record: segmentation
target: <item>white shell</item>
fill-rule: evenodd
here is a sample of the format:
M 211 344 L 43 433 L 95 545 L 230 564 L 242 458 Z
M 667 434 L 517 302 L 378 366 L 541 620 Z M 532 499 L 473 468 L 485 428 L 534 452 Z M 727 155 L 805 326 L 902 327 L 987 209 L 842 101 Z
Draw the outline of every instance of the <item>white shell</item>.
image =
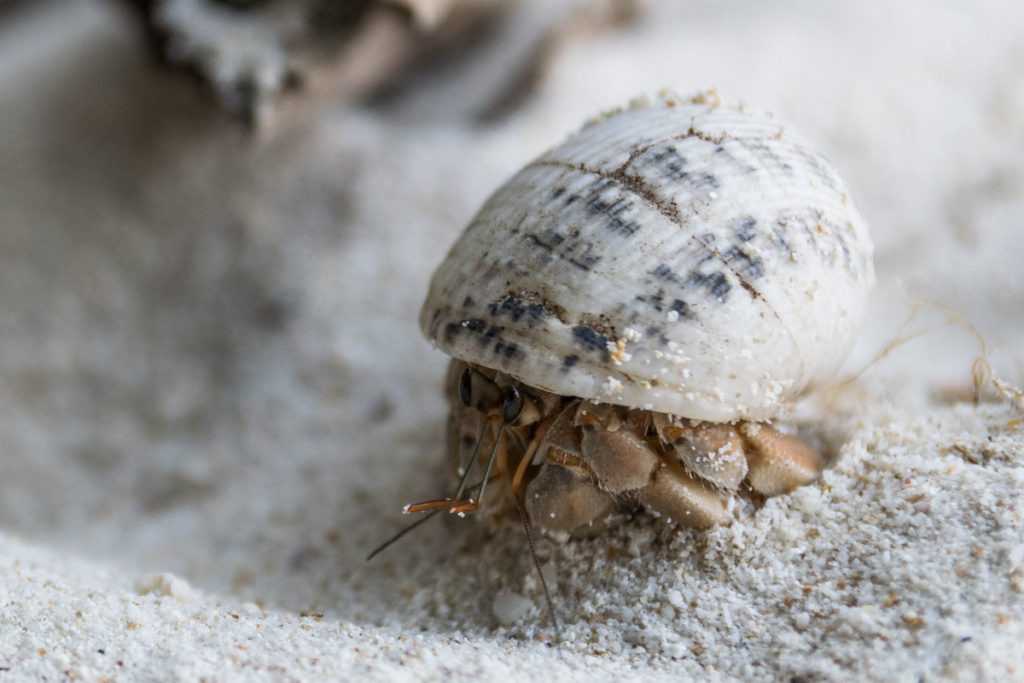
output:
M 713 92 L 685 99 L 666 92 L 602 116 L 521 170 L 490 197 L 435 272 L 419 321 L 422 331 L 436 346 L 453 357 L 501 371 L 526 384 L 559 394 L 710 421 L 761 420 L 775 416 L 782 404 L 834 374 L 850 346 L 874 279 L 868 230 L 832 164 L 797 135 L 768 116 L 726 104 Z

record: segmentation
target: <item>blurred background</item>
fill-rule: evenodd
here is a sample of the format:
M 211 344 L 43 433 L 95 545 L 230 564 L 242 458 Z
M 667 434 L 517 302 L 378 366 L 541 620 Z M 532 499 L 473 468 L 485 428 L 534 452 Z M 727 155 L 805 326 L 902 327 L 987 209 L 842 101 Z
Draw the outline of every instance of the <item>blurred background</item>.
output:
M 981 332 L 995 373 L 1019 386 L 1024 379 L 1024 217 L 1024 9 L 1002 1 L 869 0 L 865 2 L 585 0 L 361 0 L 21 0 L 0 7 L 0 532 L 129 570 L 171 570 L 205 590 L 297 610 L 313 607 L 367 623 L 412 623 L 415 606 L 395 607 L 395 584 L 416 581 L 465 597 L 434 565 L 440 551 L 414 541 L 370 578 L 362 562 L 366 552 L 400 525 L 402 503 L 436 495 L 443 482 L 441 381 L 446 360 L 421 338 L 415 319 L 431 272 L 478 205 L 505 177 L 599 111 L 668 85 L 684 93 L 715 86 L 728 98 L 759 104 L 795 126 L 838 164 L 874 230 L 879 287 L 850 368 L 859 368 L 899 334 L 962 314 Z M 971 364 L 982 349 L 963 326 L 933 333 L 892 353 L 863 379 L 894 400 L 922 406 L 971 394 Z M 426 532 L 453 544 L 458 531 Z M 907 329 L 908 311 L 931 301 Z

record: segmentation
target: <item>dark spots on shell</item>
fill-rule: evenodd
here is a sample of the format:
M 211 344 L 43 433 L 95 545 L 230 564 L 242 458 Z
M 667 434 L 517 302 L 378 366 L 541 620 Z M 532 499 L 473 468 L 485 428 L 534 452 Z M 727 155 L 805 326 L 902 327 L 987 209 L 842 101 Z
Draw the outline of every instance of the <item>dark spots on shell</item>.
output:
M 642 227 L 637 221 L 624 218 L 624 215 L 634 207 L 634 203 L 616 183 L 612 178 L 598 174 L 598 178 L 578 193 L 569 193 L 565 187 L 558 188 L 551 193 L 551 202 L 561 202 L 563 210 L 580 200 L 588 217 L 595 220 L 610 232 L 626 237 L 630 236 Z
M 474 318 L 463 320 L 457 323 L 449 323 L 445 325 L 444 332 L 444 338 L 446 342 L 451 343 L 456 337 L 465 332 L 475 335 L 483 332 L 487 327 L 487 322 L 481 319 Z
M 661 262 L 652 272 L 653 275 L 659 279 L 678 285 L 683 285 L 683 279 L 676 274 L 669 265 Z
M 714 244 L 716 237 L 713 233 L 706 233 L 696 237 L 696 241 L 701 245 L 702 249 L 692 255 L 693 260 L 695 264 L 695 269 L 700 267 L 716 258 L 718 254 Z M 689 281 L 692 281 L 692 273 Z
M 642 177 L 630 174 L 626 170 L 634 160 L 632 156 L 623 166 L 613 171 L 589 168 L 582 164 L 574 164 L 552 160 L 535 162 L 536 165 L 559 166 L 598 177 L 582 194 L 564 194 L 563 207 L 568 207 L 576 201 L 581 200 L 587 203 L 587 211 L 593 215 L 610 216 L 604 223 L 613 233 L 629 238 L 643 227 L 638 221 L 622 219 L 621 214 L 634 205 L 633 199 L 621 196 L 628 192 L 647 203 L 673 223 L 679 222 L 680 212 L 674 201 L 659 194 L 657 186 L 648 185 Z M 617 203 L 624 198 L 627 204 Z M 603 196 L 607 190 L 609 196 Z
M 690 184 L 694 189 L 701 190 L 713 190 L 720 187 L 720 183 L 716 176 L 707 172 L 692 174 L 688 179 Z
M 494 345 L 493 350 L 495 354 L 508 360 L 512 360 L 525 357 L 525 353 L 521 350 L 517 344 L 505 341 L 499 338 Z
M 580 229 L 571 229 L 568 233 L 561 233 L 554 229 L 548 229 L 542 233 L 529 235 L 530 240 L 539 247 L 554 256 L 565 260 L 584 271 L 591 271 L 601 259 L 592 243 L 582 238 Z
M 546 317 L 547 313 L 543 305 L 526 301 L 514 295 L 508 295 L 499 302 L 489 304 L 487 308 L 488 314 L 494 317 L 505 317 L 516 323 L 523 321 L 528 328 L 533 328 Z
M 461 330 L 460 326 L 456 323 L 449 323 L 444 326 L 443 337 L 446 343 L 452 343 Z
M 734 169 L 742 168 L 743 173 L 749 176 L 758 174 L 758 168 L 746 161 L 748 155 L 744 154 L 742 159 L 734 155 L 730 147 L 738 146 L 743 147 L 742 142 L 735 140 L 728 140 L 723 144 L 718 145 L 715 149 L 715 153 L 729 161 L 719 162 L 715 163 L 723 163 Z
M 588 352 L 597 353 L 606 361 L 609 355 L 608 349 L 609 338 L 599 333 L 591 327 L 584 325 L 577 325 L 572 328 L 572 337 L 576 344 Z
M 636 301 L 647 304 L 656 312 L 662 312 L 664 308 L 663 298 L 664 294 L 664 290 L 660 289 L 652 295 L 637 295 L 635 298 Z
M 664 177 L 671 180 L 678 180 L 686 177 L 687 173 L 686 169 L 686 159 L 680 155 L 672 145 L 659 150 L 655 151 L 651 158 L 655 165 Z
M 733 225 L 735 239 L 739 242 L 748 242 L 756 236 L 756 229 L 757 220 L 752 216 L 745 216 L 737 219 Z
M 739 246 L 733 246 L 722 255 L 724 262 L 731 267 L 741 280 L 745 277 L 756 279 L 762 277 L 765 272 L 763 261 L 757 256 L 748 252 Z
M 532 328 L 535 323 L 541 323 L 547 318 L 554 318 L 564 324 L 568 324 L 568 314 L 564 307 L 535 291 L 525 290 L 511 290 L 512 282 L 505 283 L 511 289 L 500 302 L 492 303 L 488 308 L 488 312 L 492 315 L 509 314 L 515 323 L 525 316 L 528 325 Z
M 760 298 L 760 294 L 747 279 L 757 280 L 765 275 L 765 264 L 756 251 L 750 248 L 747 243 L 751 242 L 757 235 L 756 228 L 757 220 L 752 216 L 746 216 L 736 219 L 733 223 L 733 243 L 721 256 L 722 262 L 733 271 L 742 287 L 754 298 Z
M 632 235 L 640 228 L 640 224 L 634 220 L 624 220 L 621 215 L 634 207 L 633 201 L 623 195 L 621 188 L 617 187 L 613 179 L 608 177 L 601 177 L 587 188 L 584 198 L 586 213 L 593 218 L 600 218 L 603 222 L 605 228 L 614 233 L 627 237 Z
M 587 313 L 581 313 L 576 320 L 577 325 L 588 327 L 607 338 L 613 339 L 618 336 L 610 317 L 604 313 L 599 314 Z M 613 315 L 616 320 L 622 320 L 622 312 L 626 309 L 626 304 L 620 304 Z
M 712 296 L 721 302 L 725 302 L 731 289 L 731 285 L 723 272 L 719 271 L 715 271 L 708 273 L 704 273 L 694 270 L 689 274 L 688 281 L 698 286 L 703 288 Z
M 772 146 L 764 143 L 747 143 L 747 149 L 760 159 L 764 163 L 766 168 L 773 169 L 785 175 L 789 176 L 793 174 L 793 166 L 784 158 L 779 155 Z
M 430 331 L 430 335 L 436 338 L 439 322 L 451 313 L 451 305 L 442 305 L 433 311 L 428 328 Z
M 463 308 L 469 308 L 474 307 L 475 303 L 474 299 L 470 296 L 466 296 L 464 299 L 462 304 Z
M 680 299 L 674 299 L 669 310 L 676 313 L 683 319 L 692 319 L 695 317 L 688 303 Z
M 517 344 L 505 340 L 503 336 L 505 328 L 477 318 L 463 320 L 457 323 L 447 323 L 444 328 L 444 339 L 446 343 L 452 344 L 458 336 L 468 335 L 476 339 L 477 344 L 482 348 L 489 348 L 496 356 L 509 360 L 524 358 L 526 354 Z
M 645 161 L 655 169 L 662 178 L 674 182 L 683 182 L 694 190 L 710 190 L 717 189 L 720 185 L 718 178 L 706 171 L 698 171 L 688 170 L 686 158 L 679 154 L 673 145 L 654 149 Z
M 482 348 L 486 348 L 490 346 L 492 341 L 496 340 L 500 341 L 500 336 L 503 330 L 504 329 L 494 325 L 490 325 L 484 333 L 478 338 L 477 342 Z
M 494 271 L 506 274 L 510 274 L 517 279 L 522 278 L 530 274 L 529 272 L 525 267 L 520 264 L 513 258 L 509 258 L 502 262 L 499 268 Z M 509 284 L 507 280 L 506 282 L 507 286 Z
M 575 366 L 579 359 L 579 356 L 572 354 L 563 357 L 561 365 L 561 370 L 564 372 L 568 372 L 571 368 Z
M 677 272 L 667 263 L 659 263 L 650 274 L 657 280 L 668 284 L 682 293 L 697 287 L 722 303 L 727 300 L 733 286 L 728 273 L 733 273 L 742 286 L 755 297 L 761 296 L 746 280 L 755 280 L 765 276 L 766 268 L 756 249 L 751 248 L 746 244 L 757 236 L 755 228 L 757 221 L 751 216 L 742 216 L 733 222 L 734 231 L 729 239 L 733 241 L 722 253 L 718 235 L 708 232 L 694 236 L 689 247 L 674 255 L 693 264 L 689 272 L 684 275 Z M 680 317 L 693 318 L 693 313 L 683 299 L 676 299 L 678 306 L 671 309 L 679 313 Z M 663 310 L 657 303 L 647 298 L 657 311 Z M 658 300 L 664 293 L 658 290 Z
M 771 241 L 779 248 L 787 253 L 790 261 L 795 263 L 796 259 L 795 251 L 789 243 L 785 236 L 787 230 L 786 223 L 778 219 L 772 227 L 773 233 L 773 237 Z
M 657 313 L 668 312 L 673 312 L 677 314 L 680 319 L 692 320 L 696 317 L 690 305 L 683 299 L 672 297 L 670 301 L 667 299 L 665 290 L 660 288 L 652 294 L 635 296 L 635 300 L 648 305 Z M 657 327 L 652 326 L 647 328 L 647 335 L 654 336 L 661 334 L 662 330 Z

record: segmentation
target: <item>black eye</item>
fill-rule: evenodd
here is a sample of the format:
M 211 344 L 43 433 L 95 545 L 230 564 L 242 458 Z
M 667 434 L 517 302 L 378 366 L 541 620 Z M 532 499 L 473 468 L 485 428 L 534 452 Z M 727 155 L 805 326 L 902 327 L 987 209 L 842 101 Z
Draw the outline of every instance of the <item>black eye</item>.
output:
M 469 368 L 467 368 L 461 373 L 458 384 L 458 394 L 461 401 L 467 408 L 471 405 L 472 393 L 472 375 L 473 371 Z
M 497 384 L 482 373 L 471 368 L 467 368 L 460 375 L 457 389 L 460 401 L 467 407 L 471 407 L 485 414 L 498 410 L 502 405 L 504 397 L 504 392 Z
M 523 410 L 524 404 L 524 399 L 521 393 L 514 387 L 510 387 L 503 402 L 501 416 L 504 423 L 512 423 L 519 417 Z

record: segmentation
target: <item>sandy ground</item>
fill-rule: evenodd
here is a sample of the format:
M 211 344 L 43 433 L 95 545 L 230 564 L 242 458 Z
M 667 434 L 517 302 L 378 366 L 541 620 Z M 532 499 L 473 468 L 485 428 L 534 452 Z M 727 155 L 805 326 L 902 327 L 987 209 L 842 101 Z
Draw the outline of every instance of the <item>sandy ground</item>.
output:
M 184 82 L 149 69 L 130 27 L 110 5 L 88 1 L 24 6 L 0 27 L 0 652 L 0 671 L 7 679 L 334 679 L 663 678 L 843 680 L 1024 680 L 1024 407 L 985 383 L 980 404 L 973 401 L 972 366 L 984 349 L 965 325 L 931 327 L 961 316 L 983 337 L 992 377 L 1024 385 L 1024 43 L 1024 9 L 1004 2 L 871 1 L 856 3 L 655 2 L 635 25 L 564 49 L 525 107 L 495 123 L 476 123 L 459 92 L 466 67 L 454 64 L 383 102 L 326 106 L 268 140 L 248 139 Z M 543 538 L 537 548 L 562 622 L 558 649 L 521 531 L 456 520 L 430 525 L 367 565 L 365 553 L 403 524 L 400 505 L 444 490 L 441 383 L 446 359 L 421 339 L 415 320 L 432 269 L 480 202 L 508 174 L 601 109 L 667 84 L 685 92 L 709 86 L 770 108 L 822 147 L 844 172 L 876 237 L 879 284 L 848 372 L 868 370 L 796 405 L 786 420 L 822 443 L 834 462 L 821 482 L 772 501 L 751 520 L 707 533 L 674 530 L 643 517 L 597 538 L 562 544 Z M 887 343 L 918 330 L 924 333 L 871 364 Z

